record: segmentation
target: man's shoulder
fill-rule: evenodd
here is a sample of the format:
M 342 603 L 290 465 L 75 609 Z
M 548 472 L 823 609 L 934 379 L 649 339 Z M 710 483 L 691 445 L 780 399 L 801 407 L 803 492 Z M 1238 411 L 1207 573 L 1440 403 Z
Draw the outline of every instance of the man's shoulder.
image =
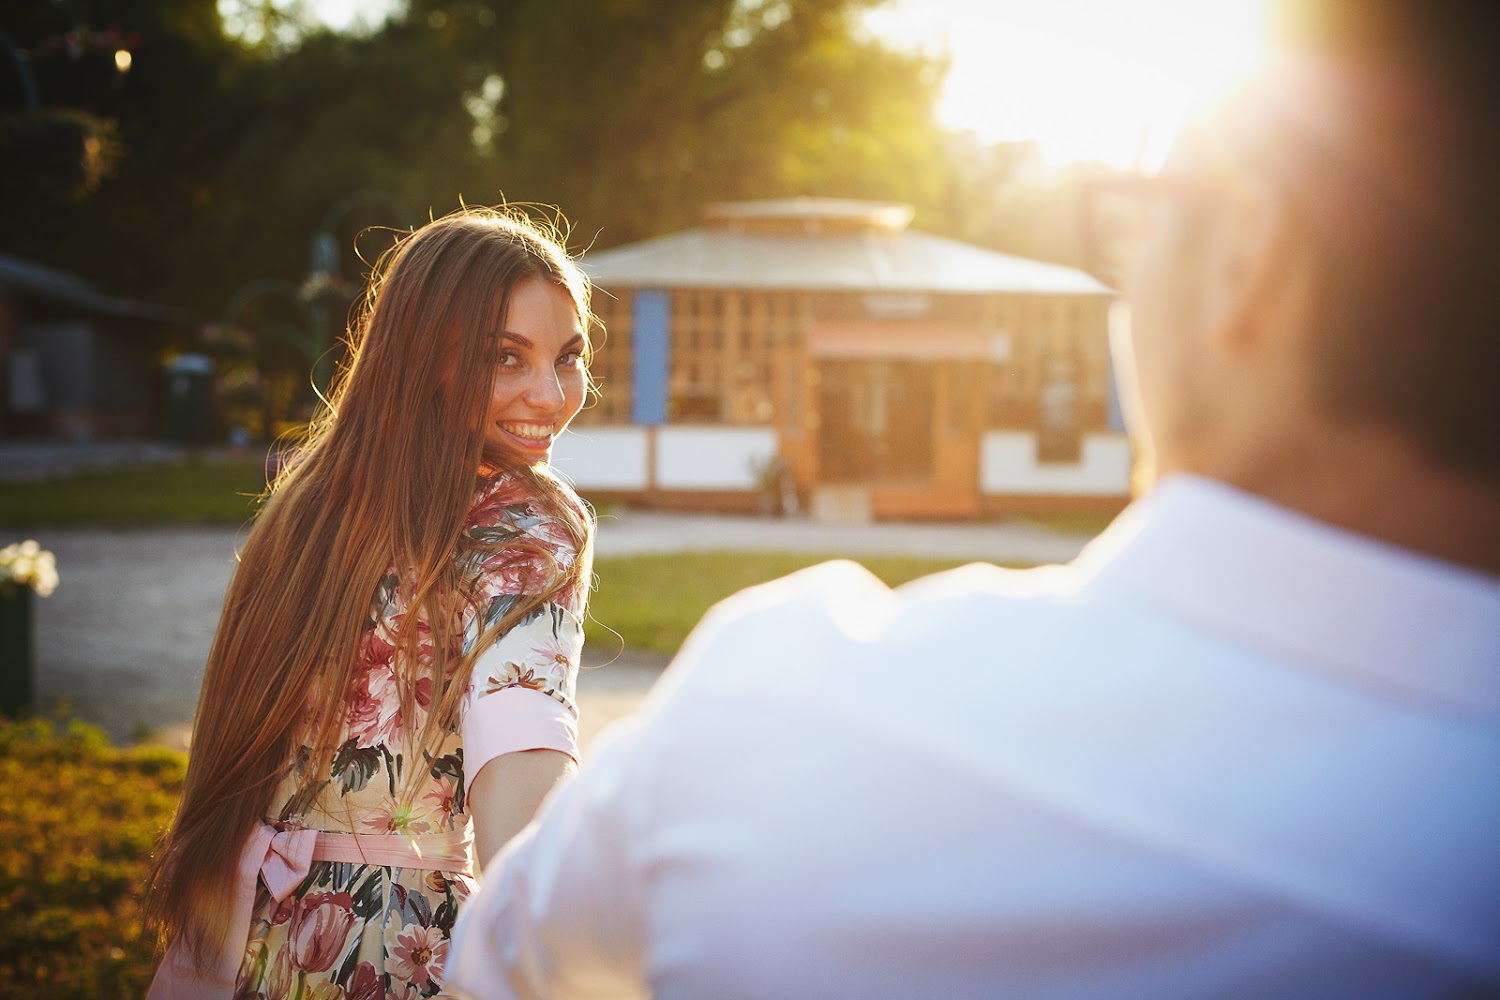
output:
M 742 591 L 715 605 L 692 632 L 673 665 L 672 687 L 693 677 L 694 686 L 735 688 L 816 687 L 824 675 L 875 671 L 880 662 L 918 656 L 934 670 L 972 656 L 986 644 L 981 634 L 1014 634 L 1033 628 L 1062 610 L 1077 591 L 1077 574 L 1064 565 L 1015 570 L 977 562 L 891 588 L 858 562 L 836 559 Z
M 966 606 L 983 603 L 999 613 L 1008 605 L 1031 604 L 1073 593 L 1077 577 L 1067 566 L 1047 566 L 1019 571 L 986 563 L 974 563 L 926 576 L 892 589 L 861 563 L 841 559 L 822 563 L 737 593 L 716 605 L 705 617 L 699 629 L 708 633 L 731 628 L 760 631 L 773 624 L 782 627 L 812 626 L 836 631 L 858 641 L 877 642 L 905 619 L 938 613 L 953 613 Z

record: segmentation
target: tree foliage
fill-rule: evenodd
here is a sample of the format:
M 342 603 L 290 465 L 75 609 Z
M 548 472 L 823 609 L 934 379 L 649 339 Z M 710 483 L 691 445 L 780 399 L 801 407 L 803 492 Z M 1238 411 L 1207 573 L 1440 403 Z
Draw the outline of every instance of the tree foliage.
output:
M 526 202 L 555 206 L 574 224 L 579 245 L 609 246 L 696 224 L 708 202 L 816 194 L 911 202 L 923 227 L 1003 247 L 1005 218 L 1029 218 L 1026 210 L 1004 207 L 998 194 L 1017 157 L 962 146 L 936 124 L 932 111 L 945 67 L 925 57 L 892 50 L 860 32 L 858 16 L 873 0 L 410 0 L 398 16 L 373 31 L 338 34 L 312 26 L 305 3 L 199 0 L 18 0 L 0 18 L 34 73 L 46 123 L 7 85 L 0 86 L 0 147 L 30 153 L 0 160 L 0 248 L 94 278 L 117 293 L 184 306 L 201 322 L 214 321 L 245 283 L 270 276 L 300 285 L 314 269 L 314 234 L 332 233 L 344 288 L 355 288 L 366 265 L 389 241 L 377 227 L 403 227 L 467 203 Z M 37 163 L 75 163 L 71 181 L 43 184 Z M 110 44 L 131 51 L 129 73 L 115 71 Z M 74 57 L 75 37 L 102 39 L 97 51 Z M 95 162 L 80 158 L 92 134 Z
M 931 116 L 940 74 L 923 59 L 893 52 L 856 36 L 854 16 L 860 5 L 843 0 L 800 0 L 796 3 L 726 3 L 722 0 L 620 0 L 587 7 L 533 0 L 508 6 L 494 68 L 506 83 L 502 128 L 494 143 L 494 176 L 511 196 L 560 204 L 607 246 L 695 223 L 705 203 L 728 199 L 822 194 L 929 201 L 938 185 L 941 164 L 932 154 L 941 135 Z
M 0 167 L 0 210 L 6 223 L 0 233 L 0 248 L 98 279 L 113 290 L 146 296 L 164 291 L 172 283 L 170 242 L 210 201 L 219 154 L 232 140 L 235 119 L 249 109 L 230 86 L 243 54 L 223 35 L 213 0 L 73 0 L 68 4 L 23 0 L 6 6 L 0 25 L 12 43 L 0 90 L 8 154 Z M 120 50 L 130 54 L 129 70 L 122 73 L 115 59 Z M 38 106 L 28 108 L 21 82 L 29 83 Z M 37 177 L 35 156 L 43 156 L 45 179 Z M 70 121 L 76 131 L 72 140 L 65 135 Z

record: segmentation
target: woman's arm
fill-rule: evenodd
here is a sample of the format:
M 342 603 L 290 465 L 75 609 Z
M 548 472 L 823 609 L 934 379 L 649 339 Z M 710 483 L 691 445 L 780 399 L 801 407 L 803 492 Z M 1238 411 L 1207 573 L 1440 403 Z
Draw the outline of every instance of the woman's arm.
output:
M 651 995 L 646 972 L 648 943 L 645 925 L 652 891 L 636 850 L 644 843 L 639 832 L 646 806 L 639 790 L 652 784 L 648 763 L 641 761 L 639 727 L 624 723 L 578 777 L 566 782 L 548 800 L 536 822 L 511 841 L 502 854 L 491 857 L 480 888 L 459 910 L 443 986 L 452 993 L 477 1000 L 516 1000 L 520 998 L 643 1000 Z
M 534 749 L 503 754 L 485 763 L 471 781 L 466 806 L 474 825 L 476 854 L 482 869 L 510 839 L 530 822 L 542 801 L 553 788 L 576 771 L 576 765 L 572 757 L 558 750 Z

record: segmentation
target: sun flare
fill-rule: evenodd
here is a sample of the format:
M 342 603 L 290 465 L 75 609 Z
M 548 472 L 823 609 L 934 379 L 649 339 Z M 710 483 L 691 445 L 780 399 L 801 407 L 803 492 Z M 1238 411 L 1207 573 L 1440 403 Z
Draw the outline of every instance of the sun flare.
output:
M 938 110 L 941 121 L 952 127 L 972 130 L 987 140 L 1035 140 L 1050 164 L 1094 159 L 1122 167 L 1150 167 L 1160 162 L 1167 140 L 1184 113 L 1250 70 L 1265 51 L 1264 0 L 897 0 L 868 14 L 868 28 L 889 43 L 949 56 L 951 66 Z

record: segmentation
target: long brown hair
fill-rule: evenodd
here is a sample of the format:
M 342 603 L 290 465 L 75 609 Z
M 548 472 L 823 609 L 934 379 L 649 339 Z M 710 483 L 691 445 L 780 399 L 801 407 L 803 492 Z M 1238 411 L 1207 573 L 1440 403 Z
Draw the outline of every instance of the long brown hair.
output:
M 588 283 L 555 234 L 515 210 L 467 209 L 431 222 L 396 244 L 377 264 L 359 315 L 351 326 L 348 355 L 324 410 L 275 482 L 240 555 L 208 660 L 196 716 L 183 800 L 147 881 L 146 920 L 163 945 L 177 935 L 201 967 L 231 935 L 222 901 L 229 898 L 240 850 L 255 825 L 265 819 L 300 747 L 311 748 L 311 766 L 302 769 L 298 795 L 315 794 L 318 777 L 326 775 L 345 717 L 344 697 L 356 666 L 357 646 L 382 576 L 393 562 L 414 582 L 410 605 L 429 623 L 448 622 L 466 599 L 454 553 L 478 546 L 461 530 L 483 476 L 505 466 L 505 458 L 484 452 L 484 419 L 495 364 L 494 335 L 502 330 L 512 291 L 523 279 L 542 278 L 570 294 L 586 331 L 592 322 Z M 497 634 L 559 591 L 584 589 L 592 525 L 576 498 L 542 466 L 506 469 L 532 488 L 533 503 L 571 533 L 577 557 L 490 628 Z M 487 643 L 482 640 L 463 658 L 442 642 L 432 643 L 431 674 L 436 696 L 418 744 L 434 748 L 454 723 L 473 660 Z M 417 677 L 398 674 L 405 718 L 411 719 Z M 410 666 L 419 640 L 415 628 L 402 637 Z

